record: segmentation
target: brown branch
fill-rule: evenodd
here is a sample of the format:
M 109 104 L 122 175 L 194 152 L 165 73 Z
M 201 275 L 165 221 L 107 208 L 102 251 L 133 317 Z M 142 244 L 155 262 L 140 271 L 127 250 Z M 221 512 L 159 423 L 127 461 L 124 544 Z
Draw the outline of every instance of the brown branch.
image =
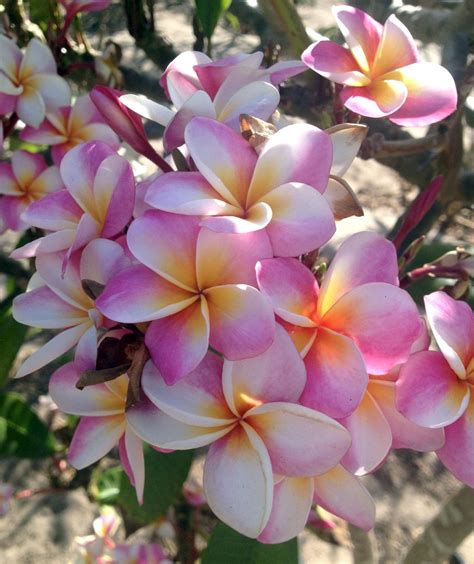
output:
M 417 538 L 410 548 L 403 564 L 442 564 L 453 554 L 461 543 L 472 531 L 474 519 L 474 490 L 464 485 L 454 496 L 449 499 L 438 514 L 425 528 L 421 536 Z

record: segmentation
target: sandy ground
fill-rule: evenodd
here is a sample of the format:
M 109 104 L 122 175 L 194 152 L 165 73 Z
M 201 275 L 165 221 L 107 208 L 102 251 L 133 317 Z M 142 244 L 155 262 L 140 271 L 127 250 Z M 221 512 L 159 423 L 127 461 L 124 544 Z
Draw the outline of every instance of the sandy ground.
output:
M 391 454 L 383 468 L 364 480 L 377 503 L 377 524 L 375 530 L 381 564 L 395 564 L 400 562 L 410 543 L 437 512 L 440 504 L 457 491 L 461 484 L 443 469 L 435 455 L 399 451 Z M 89 498 L 84 488 L 75 491 L 37 495 L 29 499 L 15 500 L 8 515 L 0 518 L 0 564 L 8 562 L 19 564 L 63 564 L 71 560 L 74 536 L 90 534 L 92 521 L 99 509 Z M 413 188 L 401 181 L 394 171 L 375 162 L 356 160 L 346 176 L 364 205 L 366 214 L 364 218 L 354 218 L 340 222 L 334 241 L 334 245 L 349 233 L 365 229 L 387 232 L 395 222 L 397 214 L 414 194 Z M 301 562 L 305 564 L 344 564 L 352 562 L 350 541 L 346 525 L 336 519 L 336 529 L 330 534 L 322 534 L 323 539 L 306 530 L 300 537 Z M 194 40 L 190 24 L 191 11 L 170 2 L 166 11 L 164 2 L 157 2 L 157 23 L 160 30 L 170 38 L 178 51 L 191 48 Z M 0 481 L 8 481 L 18 489 L 49 487 L 48 466 L 43 462 L 1 460 L 0 465 Z M 227 28 L 218 27 L 214 39 L 214 53 L 216 57 L 241 50 L 252 51 L 260 44 L 256 36 L 239 34 Z M 117 31 L 112 38 L 124 48 L 124 62 L 132 63 L 142 70 L 159 75 L 157 70 L 135 46 L 127 31 Z M 318 2 L 318 7 L 303 5 L 300 9 L 307 25 L 315 29 L 334 25 L 328 2 Z M 14 380 L 9 387 L 22 392 L 31 400 L 46 391 L 49 369 L 20 382 Z M 474 533 L 463 544 L 459 551 L 466 564 L 474 564 Z M 13 244 L 14 236 L 7 234 L 0 238 L 0 244 L 7 248 Z M 26 357 L 37 344 L 28 342 L 21 351 L 21 357 Z

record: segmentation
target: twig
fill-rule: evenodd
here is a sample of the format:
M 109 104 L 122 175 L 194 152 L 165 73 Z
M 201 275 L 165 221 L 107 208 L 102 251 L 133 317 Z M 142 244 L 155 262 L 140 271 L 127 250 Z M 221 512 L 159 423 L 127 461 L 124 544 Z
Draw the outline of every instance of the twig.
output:
M 438 514 L 425 528 L 423 532 L 415 541 L 410 548 L 403 564 L 441 564 L 449 558 L 464 539 L 471 533 L 474 520 L 474 490 L 467 486 L 463 486 L 454 496 L 449 499 Z

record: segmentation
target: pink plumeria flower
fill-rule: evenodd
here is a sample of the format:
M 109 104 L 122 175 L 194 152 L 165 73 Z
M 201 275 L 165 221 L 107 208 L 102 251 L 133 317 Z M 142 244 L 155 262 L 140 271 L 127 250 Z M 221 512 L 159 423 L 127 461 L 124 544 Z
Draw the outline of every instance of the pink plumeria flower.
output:
M 442 462 L 457 478 L 474 488 L 474 467 L 472 463 L 474 456 L 474 316 L 468 304 L 455 300 L 443 292 L 438 291 L 424 297 L 428 321 L 440 351 L 422 351 L 412 356 L 402 368 L 396 386 L 397 393 L 396 400 L 398 409 L 407 417 L 419 425 L 432 428 L 444 428 L 446 440 L 444 446 L 436 452 Z
M 78 252 L 72 256 L 68 268 L 63 275 L 62 270 L 65 252 L 52 253 L 38 257 L 36 261 L 37 272 L 34 277 L 35 287 L 29 291 L 15 298 L 13 305 L 13 315 L 17 321 L 26 325 L 48 329 L 64 329 L 29 357 L 19 368 L 16 377 L 22 377 L 44 366 L 69 350 L 84 339 L 96 337 L 96 328 L 103 326 L 106 321 L 96 308 L 94 301 L 83 289 L 81 280 L 92 280 L 104 285 L 113 274 L 130 265 L 130 262 L 119 243 L 107 240 L 99 239 L 90 243 L 79 256 Z
M 64 188 L 57 166 L 48 167 L 42 156 L 24 151 L 19 150 L 14 152 L 11 157 L 11 163 L 0 163 L 0 232 L 4 229 L 19 231 L 27 228 L 29 224 L 21 219 L 22 214 L 32 202 L 39 200 L 49 194 Z
M 25 124 L 36 127 L 44 120 L 46 112 L 70 103 L 70 90 L 66 81 L 57 75 L 56 63 L 50 49 L 35 38 L 31 39 L 23 53 L 12 40 L 0 34 L 0 116 L 15 111 Z
M 259 51 L 250 55 L 240 54 L 213 62 L 210 58 L 199 52 L 189 51 L 181 54 L 169 64 L 160 82 L 176 109 L 173 111 L 144 97 L 129 94 L 121 97 L 121 101 L 128 107 L 142 116 L 166 126 L 163 138 L 165 150 L 170 151 L 183 144 L 185 127 L 194 116 L 202 116 L 223 122 L 238 132 L 240 127 L 239 120 L 240 114 L 249 114 L 267 121 L 277 108 L 280 98 L 276 85 L 288 78 L 304 71 L 306 67 L 298 61 L 280 62 L 266 69 L 259 68 L 264 54 Z
M 383 26 L 361 10 L 348 6 L 335 6 L 332 11 L 348 46 L 344 47 L 324 38 L 308 47 L 302 55 L 303 62 L 311 69 L 337 83 L 344 85 L 341 94 L 342 101 L 349 110 L 365 116 L 374 118 L 387 117 L 394 123 L 404 126 L 420 126 L 438 122 L 456 110 L 457 96 L 455 83 L 450 73 L 442 66 L 421 61 L 415 42 L 407 28 L 392 14 Z
M 128 230 L 127 241 L 131 251 L 141 264 L 132 267 L 112 278 L 97 301 L 97 305 L 103 314 L 118 322 L 132 323 L 152 321 L 146 333 L 146 344 L 154 361 L 168 384 L 172 384 L 195 368 L 205 356 L 209 344 L 230 359 L 239 359 L 257 355 L 269 347 L 273 339 L 275 322 L 270 302 L 256 289 L 255 264 L 262 257 L 271 257 L 271 246 L 264 232 L 241 234 L 217 234 L 209 230 L 200 228 L 198 218 L 151 210 L 133 222 Z
M 81 341 L 76 352 L 75 360 L 59 368 L 52 376 L 49 387 L 50 396 L 64 412 L 82 416 L 68 451 L 68 462 L 77 469 L 82 469 L 99 460 L 109 452 L 114 446 L 118 445 L 120 458 L 123 467 L 136 491 L 139 503 L 143 502 L 145 471 L 142 441 L 128 422 L 129 415 L 136 410 L 143 411 L 144 415 L 152 420 L 157 416 L 158 409 L 148 401 L 141 402 L 137 407 L 127 408 L 126 404 L 129 379 L 126 373 L 113 380 L 102 384 L 87 386 L 82 391 L 75 387 L 83 371 L 96 369 L 97 349 L 95 335 L 89 334 L 87 338 Z
M 60 4 L 65 8 L 67 13 L 69 17 L 73 17 L 80 12 L 88 12 L 101 11 L 107 8 L 110 4 L 112 0 L 59 0 Z
M 406 292 L 398 288 L 398 269 L 395 249 L 392 244 L 376 233 L 362 232 L 349 237 L 339 248 L 319 288 L 311 271 L 295 259 L 284 258 L 264 260 L 257 265 L 257 276 L 260 290 L 271 299 L 277 316 L 292 326 L 291 331 L 296 333 L 295 339 L 304 341 L 297 346 L 304 357 L 308 375 L 307 384 L 300 400 L 304 404 L 339 419 L 350 415 L 361 402 L 368 384 L 368 374 L 384 374 L 395 365 L 407 359 L 412 345 L 421 330 L 421 323 L 415 303 Z
M 122 522 L 116 511 L 111 506 L 106 506 L 101 509 L 101 515 L 93 521 L 93 526 L 94 534 L 75 538 L 76 552 L 73 564 L 92 564 L 98 561 L 107 549 L 113 549 L 115 542 L 114 538 Z
M 400 413 L 396 406 L 395 397 L 395 383 L 398 377 L 402 365 L 397 365 L 386 374 L 380 375 L 369 375 L 369 384 L 361 402 L 353 413 L 340 421 L 348 430 L 351 434 L 352 442 L 351 446 L 341 461 L 345 468 L 358 476 L 366 474 L 375 470 L 384 462 L 391 449 L 407 448 L 423 452 L 429 452 L 441 448 L 445 442 L 443 429 L 430 429 L 418 425 Z M 429 334 L 423 321 L 423 331 L 411 347 L 411 355 L 422 350 L 427 350 L 429 345 Z
M 4 483 L 0 481 L 0 517 L 4 516 L 8 513 L 10 506 L 10 502 L 14 495 L 14 488 L 9 484 Z
M 244 535 L 257 538 L 267 526 L 272 509 L 274 482 L 274 474 L 295 477 L 320 474 L 335 466 L 349 446 L 350 440 L 347 431 L 339 424 L 327 416 L 296 403 L 305 385 L 306 376 L 303 362 L 287 334 L 279 326 L 273 345 L 259 357 L 233 362 L 221 359 L 209 352 L 202 363 L 191 373 L 173 386 L 168 386 L 151 361 L 146 365 L 142 378 L 143 391 L 160 410 L 153 419 L 143 412 L 135 412 L 129 416 L 131 424 L 140 430 L 142 439 L 161 448 L 184 450 L 210 445 L 204 468 L 204 490 L 209 506 L 220 519 Z M 285 529 L 272 536 L 272 543 L 288 536 Z
M 61 250 L 67 250 L 66 262 L 71 253 L 82 248 L 89 242 L 100 237 L 110 238 L 119 234 L 131 219 L 134 205 L 135 193 L 135 183 L 131 167 L 127 161 L 118 155 L 105 143 L 98 141 L 80 144 L 68 152 L 61 162 L 60 173 L 66 189 L 54 193 L 29 206 L 22 219 L 32 225 L 52 232 L 14 251 L 11 256 L 17 258 L 37 256 Z
M 327 242 L 335 231 L 334 216 L 322 193 L 327 187 L 332 160 L 332 145 L 330 137 L 316 127 L 304 124 L 291 125 L 279 131 L 269 139 L 258 156 L 249 143 L 225 125 L 206 118 L 195 118 L 186 128 L 186 144 L 198 172 L 179 172 L 162 175 L 150 184 L 145 201 L 156 208 L 175 213 L 202 216 L 201 225 L 211 230 L 222 233 L 247 233 L 265 230 L 271 242 L 274 256 L 296 256 L 312 250 Z
M 89 141 L 102 141 L 109 145 L 114 151 L 118 150 L 120 143 L 118 137 L 105 122 L 88 95 L 78 97 L 72 107 L 68 106 L 60 107 L 48 112 L 45 119 L 38 128 L 27 126 L 20 134 L 20 138 L 25 141 L 36 144 L 44 144 L 52 146 L 51 154 L 54 162 L 58 165 L 66 153 L 78 144 Z
M 172 564 L 172 561 L 167 558 L 161 546 L 155 543 L 156 544 L 118 544 L 105 556 L 99 559 L 99 564 Z
M 302 531 L 307 523 L 313 503 L 316 503 L 333 514 L 350 522 L 367 532 L 373 527 L 375 519 L 375 503 L 367 490 L 357 478 L 342 466 L 338 464 L 332 468 L 313 477 L 281 477 L 275 480 L 272 508 L 268 522 L 265 528 L 257 538 L 260 542 L 267 543 L 283 542 L 292 538 Z

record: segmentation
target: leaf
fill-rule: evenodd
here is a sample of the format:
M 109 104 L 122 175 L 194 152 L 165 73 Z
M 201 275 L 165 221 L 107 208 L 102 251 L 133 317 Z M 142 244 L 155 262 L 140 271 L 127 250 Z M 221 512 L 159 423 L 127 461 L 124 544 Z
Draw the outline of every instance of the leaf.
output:
M 207 38 L 210 39 L 220 18 L 226 10 L 230 7 L 232 0 L 195 0 L 196 6 L 196 12 L 203 31 Z
M 181 492 L 182 486 L 187 477 L 193 457 L 193 451 L 179 451 L 171 453 L 164 453 L 158 452 L 149 447 L 145 447 L 145 479 L 144 502 L 141 506 L 137 502 L 135 489 L 131 485 L 125 472 L 122 473 L 118 503 L 129 518 L 141 525 L 145 525 L 165 514 L 171 504 L 177 499 Z
M 261 543 L 257 540 L 248 538 L 235 531 L 220 521 L 216 526 L 213 532 L 208 545 L 202 556 L 202 564 L 241 564 L 243 561 L 246 564 L 298 564 L 298 552 L 297 539 L 295 538 L 283 543 L 270 545 Z
M 8 393 L 0 393 L 0 456 L 11 455 L 22 458 L 29 458 L 33 459 L 47 457 L 57 452 L 57 444 L 53 435 L 20 395 L 10 392 Z
M 4 385 L 8 378 L 9 374 L 18 352 L 24 341 L 28 328 L 26 325 L 21 324 L 14 320 L 11 311 L 11 307 L 0 307 L 0 333 L 1 337 L 0 342 L 0 387 Z
M 123 471 L 120 465 L 104 470 L 97 468 L 93 472 L 90 485 L 90 490 L 91 494 L 98 503 L 103 504 L 112 505 L 117 502 L 120 492 L 120 487 Z

